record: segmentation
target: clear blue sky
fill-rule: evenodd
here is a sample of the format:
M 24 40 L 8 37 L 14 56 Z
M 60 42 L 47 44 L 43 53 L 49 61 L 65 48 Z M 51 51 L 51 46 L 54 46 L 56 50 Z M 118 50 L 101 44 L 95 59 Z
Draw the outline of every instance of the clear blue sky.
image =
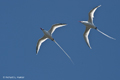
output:
M 0 80 L 2 80 L 4 76 L 25 76 L 24 80 L 120 80 L 120 41 L 120 8 L 120 1 L 118 0 L 61 0 L 0 0 Z M 63 48 L 71 57 L 74 62 L 74 66 L 68 58 L 56 44 L 50 40 L 48 40 L 42 44 L 41 48 L 37 56 L 36 53 L 36 46 L 38 39 L 42 37 L 44 33 L 40 30 L 40 26 L 46 30 L 49 30 L 54 23 L 67 23 L 67 26 L 58 29 L 54 32 L 53 37 Z M 100 30 L 113 37 L 117 39 L 115 40 L 109 39 L 97 31 L 93 29 L 91 31 L 89 37 L 92 49 L 89 49 L 84 40 L 83 35 L 85 30 L 85 26 L 77 21 L 88 20 L 88 15 L 89 11 L 99 5 L 103 5 L 97 9 L 95 13 L 94 23 Z

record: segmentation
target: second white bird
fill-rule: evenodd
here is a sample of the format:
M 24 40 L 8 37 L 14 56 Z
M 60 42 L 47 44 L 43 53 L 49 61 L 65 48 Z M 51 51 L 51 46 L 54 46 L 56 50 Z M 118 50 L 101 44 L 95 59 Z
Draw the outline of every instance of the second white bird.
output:
M 88 36 L 91 28 L 95 29 L 104 35 L 110 38 L 115 40 L 115 39 L 111 37 L 99 30 L 97 28 L 94 24 L 93 22 L 94 14 L 94 13 L 98 7 L 102 6 L 100 5 L 92 9 L 89 13 L 89 17 L 88 21 L 78 21 L 80 22 L 86 26 L 86 29 L 83 35 L 86 42 L 90 49 L 92 49 L 89 42 Z

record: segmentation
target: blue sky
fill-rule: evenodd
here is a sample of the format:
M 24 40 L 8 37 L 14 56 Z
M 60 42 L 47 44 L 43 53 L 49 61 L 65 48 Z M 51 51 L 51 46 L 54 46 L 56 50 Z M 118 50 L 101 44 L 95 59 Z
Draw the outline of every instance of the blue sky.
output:
M 119 52 L 120 46 L 120 38 L 119 34 L 120 24 L 119 20 L 120 18 L 120 9 L 119 0 L 100 0 L 102 1 L 94 0 L 39 0 L 0 0 L 0 80 L 2 80 L 4 76 L 25 76 L 24 80 L 120 80 L 120 50 Z M 38 39 L 42 37 L 44 33 L 40 30 L 40 26 L 46 30 L 49 30 L 54 23 L 67 23 L 67 26 L 58 29 L 54 32 L 53 37 L 61 46 L 71 57 L 74 63 L 74 66 L 67 57 L 62 51 L 55 43 L 50 40 L 45 41 L 42 45 L 38 55 L 36 55 L 36 46 Z M 109 39 L 97 31 L 92 29 L 89 36 L 90 42 L 92 49 L 89 49 L 84 40 L 83 35 L 85 30 L 85 26 L 77 21 L 88 20 L 88 15 L 89 11 L 99 5 L 103 5 L 97 9 L 95 13 L 94 23 L 100 30 L 109 35 L 117 39 L 115 40 Z

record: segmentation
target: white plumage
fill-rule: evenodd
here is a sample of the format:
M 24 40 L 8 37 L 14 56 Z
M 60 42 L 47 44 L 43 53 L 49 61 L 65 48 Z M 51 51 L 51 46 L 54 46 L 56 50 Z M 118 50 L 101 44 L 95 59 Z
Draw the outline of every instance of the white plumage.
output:
M 96 7 L 91 10 L 88 15 L 89 15 L 89 17 L 88 21 L 78 21 L 80 22 L 86 26 L 86 29 L 83 35 L 86 42 L 90 49 L 92 49 L 89 42 L 88 36 L 91 28 L 95 29 L 104 35 L 110 38 L 115 40 L 115 39 L 111 37 L 99 30 L 97 28 L 94 24 L 93 22 L 94 14 L 98 7 L 102 6 L 100 5 Z
M 70 57 L 62 48 L 54 39 L 52 36 L 52 35 L 55 30 L 56 29 L 60 27 L 65 26 L 67 24 L 59 23 L 57 24 L 52 25 L 51 29 L 49 31 L 43 30 L 45 29 L 39 28 L 43 31 L 44 35 L 44 36 L 38 40 L 36 48 L 36 54 L 38 54 L 38 52 L 40 49 L 41 44 L 48 39 L 49 39 L 55 42 L 59 47 L 68 57 L 71 61 L 73 63 L 72 59 Z

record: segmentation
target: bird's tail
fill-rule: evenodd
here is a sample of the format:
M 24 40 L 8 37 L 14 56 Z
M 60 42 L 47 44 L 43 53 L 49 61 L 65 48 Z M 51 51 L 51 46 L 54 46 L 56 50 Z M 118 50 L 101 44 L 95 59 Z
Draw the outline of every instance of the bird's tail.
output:
M 73 63 L 74 65 L 74 63 L 71 58 L 62 48 L 55 40 L 53 40 L 57 45 L 67 56 L 71 61 Z
M 112 39 L 115 40 L 117 39 L 114 38 L 109 36 L 98 29 L 96 29 L 97 31 L 101 33 L 107 37 Z

